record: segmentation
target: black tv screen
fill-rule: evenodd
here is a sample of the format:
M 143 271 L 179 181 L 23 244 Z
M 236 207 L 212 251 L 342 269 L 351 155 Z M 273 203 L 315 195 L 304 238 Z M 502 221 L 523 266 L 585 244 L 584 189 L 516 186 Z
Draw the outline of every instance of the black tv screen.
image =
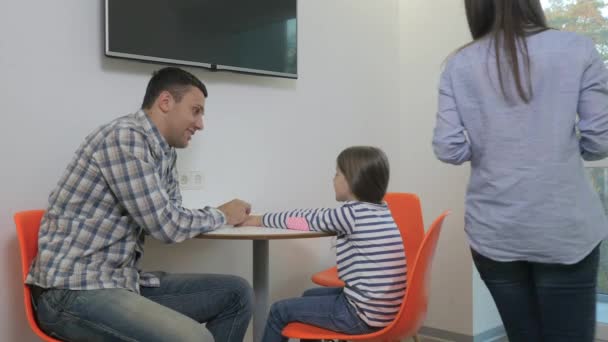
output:
M 297 78 L 297 0 L 105 0 L 105 54 L 108 56 L 204 67 L 216 70 L 228 70 L 293 78 Z

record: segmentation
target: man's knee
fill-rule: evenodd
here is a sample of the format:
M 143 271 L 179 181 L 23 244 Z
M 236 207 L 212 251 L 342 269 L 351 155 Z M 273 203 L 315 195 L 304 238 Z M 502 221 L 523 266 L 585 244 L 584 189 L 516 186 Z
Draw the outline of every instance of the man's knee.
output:
M 243 278 L 236 276 L 229 276 L 226 286 L 238 300 L 241 312 L 247 312 L 251 315 L 253 311 L 254 293 L 252 288 L 248 281 Z
M 201 324 L 196 324 L 194 323 L 190 325 L 178 325 L 167 327 L 156 333 L 152 339 L 152 335 L 149 340 L 170 341 L 197 342 L 209 342 L 214 341 L 213 335 Z

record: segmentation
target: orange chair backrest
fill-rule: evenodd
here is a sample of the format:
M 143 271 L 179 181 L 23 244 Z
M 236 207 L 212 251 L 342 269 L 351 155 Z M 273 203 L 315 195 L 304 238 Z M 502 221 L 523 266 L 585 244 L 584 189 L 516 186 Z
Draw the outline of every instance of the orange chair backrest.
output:
M 14 216 L 19 243 L 22 266 L 22 280 L 25 281 L 31 264 L 37 253 L 38 249 L 38 234 L 42 217 L 44 214 L 44 210 L 31 210 L 16 213 Z M 23 285 L 24 295 L 24 301 L 26 314 L 29 325 L 36 334 L 45 341 L 52 342 L 61 342 L 45 334 L 38 326 L 35 319 L 35 315 L 32 306 L 30 288 L 25 284 Z
M 419 197 L 415 194 L 411 193 L 387 193 L 384 198 L 390 210 L 394 220 L 400 231 L 403 240 L 407 260 L 409 265 L 414 265 L 416 256 L 425 234 L 423 220 L 421 205 Z M 411 273 L 409 268 L 407 277 L 409 282 L 411 279 Z
M 421 244 L 414 264 L 410 269 L 412 276 L 408 280 L 408 287 L 398 314 L 394 321 L 377 337 L 365 341 L 374 342 L 391 342 L 398 341 L 406 337 L 415 335 L 422 325 L 426 317 L 428 309 L 428 302 L 430 287 L 431 268 L 443 222 L 445 217 L 451 212 L 447 211 L 437 217 L 426 234 Z
M 30 265 L 37 253 L 38 235 L 40 224 L 44 211 L 42 210 L 32 210 L 16 213 L 14 217 L 20 249 L 22 265 L 22 275 L 24 281 L 28 273 Z

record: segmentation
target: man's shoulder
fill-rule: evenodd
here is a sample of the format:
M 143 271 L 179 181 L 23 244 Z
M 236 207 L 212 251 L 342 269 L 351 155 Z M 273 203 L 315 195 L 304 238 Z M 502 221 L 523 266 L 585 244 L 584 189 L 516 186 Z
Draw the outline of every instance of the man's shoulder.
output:
M 140 131 L 145 131 L 143 122 L 145 119 L 144 114 L 138 112 L 135 113 L 129 114 L 117 118 L 111 121 L 108 125 L 114 125 L 118 129 L 134 129 Z
M 91 148 L 96 149 L 103 144 L 108 142 L 116 144 L 124 143 L 125 138 L 129 136 L 133 139 L 143 140 L 146 135 L 146 131 L 141 124 L 141 120 L 136 113 L 134 114 L 129 114 L 115 119 L 97 128 L 86 137 L 84 145 L 88 145 Z
M 100 128 L 103 131 L 107 132 L 107 135 L 114 134 L 123 134 L 128 132 L 132 132 L 139 136 L 143 136 L 146 135 L 146 131 L 142 123 L 142 116 L 138 113 L 133 113 L 115 119 Z

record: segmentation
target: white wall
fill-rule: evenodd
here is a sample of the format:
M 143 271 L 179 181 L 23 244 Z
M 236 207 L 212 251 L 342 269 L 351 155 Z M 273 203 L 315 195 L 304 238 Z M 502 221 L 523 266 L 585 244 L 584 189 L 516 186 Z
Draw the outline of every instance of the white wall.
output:
M 207 110 L 207 129 L 193 140 L 192 147 L 180 153 L 180 170 L 197 169 L 205 172 L 207 185 L 205 191 L 185 193 L 185 203 L 192 206 L 219 204 L 235 196 L 251 201 L 257 210 L 280 209 L 295 206 L 334 205 L 331 183 L 336 155 L 341 149 L 352 144 L 377 144 L 393 155 L 398 149 L 394 141 L 398 114 L 398 22 L 397 1 L 337 0 L 307 0 L 299 2 L 299 66 L 301 77 L 299 81 L 190 69 L 207 82 L 210 92 Z M 45 207 L 47 197 L 83 137 L 96 126 L 138 108 L 149 76 L 159 66 L 102 57 L 102 1 L 63 0 L 59 2 L 12 2 L 10 8 L 0 13 L 0 59 L 3 123 L 0 127 L 0 145 L 4 151 L 0 181 L 0 284 L 0 341 L 36 341 L 26 325 L 23 310 L 17 244 L 11 215 L 18 210 Z M 152 243 L 147 246 L 146 266 L 177 271 L 234 273 L 251 280 L 251 248 L 248 242 L 192 241 L 182 245 L 168 246 Z M 297 295 L 310 285 L 310 274 L 334 263 L 329 239 L 271 242 L 271 287 L 273 299 Z
M 430 327 L 468 335 L 472 335 L 472 267 L 463 229 L 464 191 L 468 176 L 468 166 L 459 167 L 447 166 L 436 160 L 432 151 L 431 142 L 436 110 L 437 86 L 442 65 L 447 55 L 469 39 L 461 1 L 447 0 L 412 0 L 400 2 L 400 82 L 401 86 L 400 107 L 400 128 L 401 168 L 407 171 L 399 180 L 401 188 L 419 193 L 422 201 L 426 227 L 444 210 L 451 209 L 452 213 L 445 222 L 434 264 L 429 315 L 425 325 Z
M 257 82 L 257 77 L 226 74 L 202 75 L 209 82 L 210 94 L 207 105 L 207 131 L 195 139 L 191 149 L 180 151 L 180 170 L 203 170 L 207 185 L 204 191 L 184 192 L 184 203 L 194 206 L 203 203 L 220 203 L 234 196 L 239 196 L 253 203 L 255 211 L 282 210 L 294 207 L 335 206 L 332 179 L 335 169 L 335 158 L 341 149 L 352 144 L 372 144 L 382 146 L 397 162 L 399 150 L 395 143 L 399 103 L 397 65 L 398 17 L 396 1 L 341 0 L 337 1 L 308 0 L 299 2 L 299 78 L 297 82 L 289 80 Z M 331 239 L 271 241 L 270 245 L 271 301 L 296 296 L 311 286 L 310 274 L 335 264 L 335 253 L 331 248 Z M 171 249 L 172 259 L 166 259 L 165 250 L 157 244 L 146 256 L 146 265 L 159 265 L 171 269 L 219 272 L 235 272 L 251 280 L 251 242 L 210 240 L 189 242 Z M 201 259 L 191 260 L 195 254 Z
M 452 213 L 446 220 L 435 259 L 429 315 L 424 326 L 474 336 L 501 325 L 500 318 L 489 293 L 473 267 L 464 229 L 464 196 L 470 170 L 468 165 L 456 167 L 443 164 L 434 159 L 430 142 L 435 121 L 438 79 L 446 57 L 460 46 L 470 41 L 463 1 L 445 0 L 409 0 L 399 2 L 400 25 L 400 80 L 401 90 L 400 103 L 401 121 L 400 126 L 401 168 L 406 171 L 407 177 L 399 178 L 397 187 L 419 193 L 422 199 L 425 223 L 427 227 L 442 210 L 451 209 Z
M 190 149 L 180 151 L 179 170 L 203 170 L 206 180 L 205 190 L 184 192 L 184 203 L 189 206 L 216 205 L 237 196 L 252 202 L 256 211 L 315 206 L 334 205 L 331 183 L 335 159 L 340 149 L 353 144 L 374 144 L 386 149 L 392 164 L 391 191 L 413 191 L 421 195 L 426 226 L 445 208 L 454 212 L 446 222 L 435 263 L 428 326 L 472 335 L 473 274 L 463 232 L 463 199 L 468 169 L 448 167 L 434 160 L 430 145 L 435 108 L 436 86 L 442 60 L 454 48 L 468 39 L 460 2 L 451 0 L 307 0 L 299 2 L 299 81 L 189 69 L 206 82 L 210 91 L 207 107 L 206 130 L 194 138 Z M 45 207 L 47 197 L 83 137 L 95 127 L 138 108 L 148 78 L 157 65 L 103 57 L 102 1 L 63 0 L 51 2 L 12 2 L 9 10 L 0 12 L 0 90 L 4 120 L 0 128 L 0 145 L 4 151 L 0 181 L 0 280 L 0 341 L 36 341 L 26 324 L 23 311 L 17 243 L 12 218 L 14 211 Z M 170 246 L 149 242 L 144 260 L 145 268 L 184 272 L 216 272 L 237 274 L 251 280 L 251 243 L 244 241 L 200 240 Z M 335 263 L 330 239 L 309 240 L 271 242 L 271 300 L 295 296 L 310 286 L 309 275 Z

